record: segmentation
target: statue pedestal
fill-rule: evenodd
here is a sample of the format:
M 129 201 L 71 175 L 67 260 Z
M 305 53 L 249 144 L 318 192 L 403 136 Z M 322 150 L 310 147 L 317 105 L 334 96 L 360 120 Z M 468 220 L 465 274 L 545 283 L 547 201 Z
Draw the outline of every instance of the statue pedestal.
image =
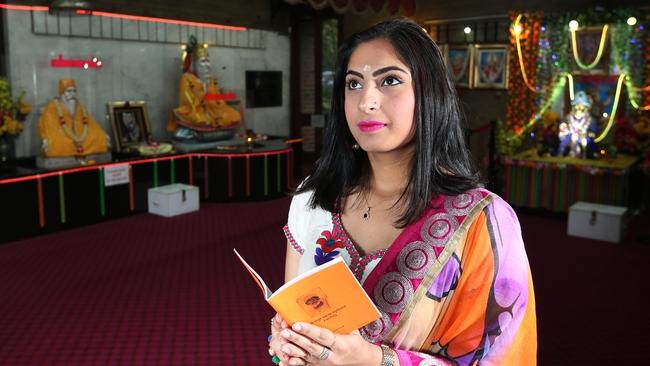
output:
M 52 170 L 71 168 L 89 165 L 108 163 L 112 161 L 112 156 L 110 152 L 98 154 L 91 154 L 81 157 L 69 156 L 71 157 L 48 157 L 38 156 L 36 159 L 36 166 L 41 169 Z
M 187 142 L 175 141 L 174 145 L 177 151 L 182 152 L 208 151 L 211 150 L 225 151 L 226 152 L 232 150 L 240 150 L 244 149 L 248 146 L 246 140 L 239 138 L 235 138 L 237 139 L 233 139 L 211 142 Z

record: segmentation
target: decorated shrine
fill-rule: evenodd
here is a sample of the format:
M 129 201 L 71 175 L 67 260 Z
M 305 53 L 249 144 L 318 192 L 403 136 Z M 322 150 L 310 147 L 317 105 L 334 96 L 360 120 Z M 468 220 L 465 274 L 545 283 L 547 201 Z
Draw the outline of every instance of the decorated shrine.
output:
M 647 176 L 650 171 L 650 37 L 648 15 L 632 9 L 618 9 L 614 11 L 590 10 L 578 13 L 545 14 L 541 12 L 511 13 L 508 101 L 506 118 L 498 122 L 496 146 L 504 172 L 502 185 L 505 196 L 518 206 L 547 208 L 556 211 L 565 211 L 577 200 L 624 206 L 631 204 L 631 177 L 640 170 Z

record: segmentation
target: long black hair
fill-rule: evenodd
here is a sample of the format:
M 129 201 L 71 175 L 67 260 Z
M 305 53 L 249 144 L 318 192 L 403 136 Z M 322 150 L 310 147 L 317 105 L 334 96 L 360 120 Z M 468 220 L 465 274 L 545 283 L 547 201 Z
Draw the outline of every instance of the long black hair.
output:
M 456 91 L 440 50 L 435 43 L 419 25 L 409 20 L 392 20 L 383 22 L 353 35 L 344 42 L 338 51 L 335 69 L 330 118 L 324 129 L 322 154 L 296 193 L 313 191 L 310 204 L 312 208 L 319 207 L 329 211 L 334 211 L 340 208 L 343 199 L 356 192 L 367 193 L 370 187 L 370 167 L 366 151 L 352 148 L 355 142 L 347 124 L 344 107 L 345 76 L 351 55 L 360 44 L 378 39 L 384 39 L 391 42 L 402 62 L 409 67 L 414 83 L 415 104 L 414 119 L 416 130 L 414 140 L 415 150 L 406 187 L 399 200 L 401 214 L 395 225 L 402 228 L 418 219 L 429 206 L 433 198 L 439 195 L 457 195 L 479 185 L 479 178 L 468 151 L 461 126 L 463 116 Z

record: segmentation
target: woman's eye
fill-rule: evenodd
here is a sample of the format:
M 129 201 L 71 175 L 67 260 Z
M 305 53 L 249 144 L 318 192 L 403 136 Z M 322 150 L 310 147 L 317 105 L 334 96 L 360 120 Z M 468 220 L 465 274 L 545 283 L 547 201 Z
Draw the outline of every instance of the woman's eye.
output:
M 351 80 L 347 82 L 348 89 L 358 89 L 362 86 L 361 85 L 358 81 L 354 80 Z
M 382 84 L 384 86 L 392 86 L 397 85 L 402 83 L 400 79 L 390 76 L 390 77 L 385 78 Z

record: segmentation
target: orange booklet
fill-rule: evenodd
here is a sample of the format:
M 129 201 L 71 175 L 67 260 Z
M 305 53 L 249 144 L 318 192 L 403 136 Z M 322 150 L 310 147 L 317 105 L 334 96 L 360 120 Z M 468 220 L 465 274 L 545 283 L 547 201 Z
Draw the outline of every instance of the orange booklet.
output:
M 275 292 L 271 291 L 260 276 L 254 271 L 235 249 L 232 249 L 260 287 L 267 302 L 291 325 L 296 322 L 308 322 L 340 334 L 347 334 L 376 320 L 380 317 L 380 313 L 363 289 L 341 257 L 336 258 L 302 274 L 286 283 Z

